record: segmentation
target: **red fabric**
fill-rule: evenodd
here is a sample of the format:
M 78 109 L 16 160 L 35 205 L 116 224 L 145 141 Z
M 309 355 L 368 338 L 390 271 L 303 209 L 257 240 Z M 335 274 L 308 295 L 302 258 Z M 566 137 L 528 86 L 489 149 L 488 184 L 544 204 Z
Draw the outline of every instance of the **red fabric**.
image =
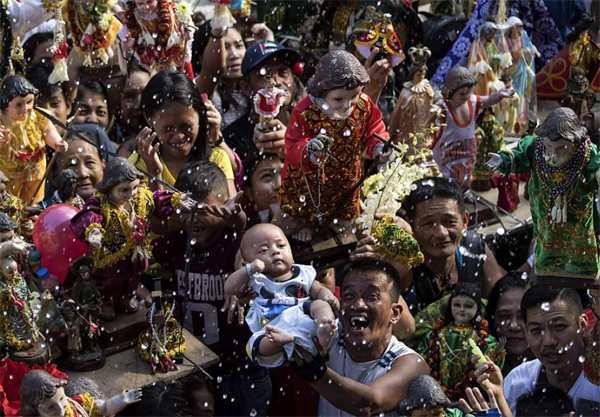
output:
M 287 151 L 284 168 L 281 177 L 285 179 L 288 163 L 298 168 L 311 169 L 311 166 L 304 150 L 307 143 L 313 138 L 317 136 L 320 132 L 313 132 L 311 128 L 302 115 L 302 112 L 308 109 L 312 102 L 308 95 L 294 107 L 285 137 L 286 151 Z M 376 133 L 389 140 L 389 134 L 386 130 L 381 111 L 369 98 L 365 96 L 370 103 L 372 109 L 366 122 L 362 129 L 361 139 L 365 150 L 368 156 L 372 157 L 374 148 L 380 141 L 373 135 Z M 325 134 L 333 135 L 331 131 Z
M 194 80 L 194 75 L 193 68 L 191 62 L 185 61 L 184 64 L 184 71 L 189 77 L 193 82 Z
M 519 193 L 519 176 L 515 175 L 505 176 L 500 174 L 496 174 L 491 179 L 492 188 L 498 188 L 498 198 L 497 205 L 507 211 L 512 212 L 516 209 L 520 202 Z
M 280 100 L 276 99 L 273 104 L 269 104 L 266 99 L 262 94 L 259 94 L 260 100 L 259 104 L 259 108 L 264 112 L 267 113 L 274 112 L 279 106 L 279 101 Z
M 20 416 L 19 412 L 21 404 L 20 397 L 20 384 L 25 374 L 32 370 L 44 370 L 56 378 L 69 380 L 68 376 L 64 373 L 58 370 L 55 364 L 47 364 L 44 368 L 37 365 L 30 369 L 26 364 L 13 361 L 9 359 L 5 359 L 1 361 L 0 370 L 0 403 L 4 416 Z

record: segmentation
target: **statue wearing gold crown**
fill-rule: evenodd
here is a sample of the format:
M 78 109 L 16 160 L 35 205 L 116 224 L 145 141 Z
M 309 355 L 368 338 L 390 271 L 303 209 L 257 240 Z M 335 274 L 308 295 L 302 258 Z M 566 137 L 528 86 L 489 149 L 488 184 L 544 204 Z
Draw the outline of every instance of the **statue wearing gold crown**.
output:
M 358 24 L 354 29 L 354 33 L 358 35 L 354 43 L 358 51 L 365 59 L 369 57 L 373 48 L 378 48 L 381 55 L 386 55 L 390 57 L 390 62 L 392 66 L 396 66 L 403 62 L 405 57 L 401 43 L 396 33 L 391 20 L 391 15 L 386 13 L 382 17 L 380 22 L 376 22 L 372 20 L 367 20 Z

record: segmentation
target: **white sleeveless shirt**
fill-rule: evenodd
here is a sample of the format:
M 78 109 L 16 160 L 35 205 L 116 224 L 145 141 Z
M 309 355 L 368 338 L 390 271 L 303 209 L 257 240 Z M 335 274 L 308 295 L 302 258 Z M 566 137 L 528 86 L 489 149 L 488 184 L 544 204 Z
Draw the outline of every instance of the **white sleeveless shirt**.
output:
M 441 100 L 438 104 L 443 110 L 444 117 L 439 117 L 438 124 L 439 129 L 434 136 L 434 141 L 432 145 L 434 159 L 440 168 L 444 177 L 452 180 L 456 182 L 464 189 L 468 188 L 472 180 L 477 156 L 477 144 L 475 138 L 475 126 L 476 118 L 480 108 L 480 97 L 476 95 L 472 94 L 467 102 L 469 107 L 469 118 L 467 122 L 461 123 L 457 118 L 455 113 L 450 109 L 446 100 Z

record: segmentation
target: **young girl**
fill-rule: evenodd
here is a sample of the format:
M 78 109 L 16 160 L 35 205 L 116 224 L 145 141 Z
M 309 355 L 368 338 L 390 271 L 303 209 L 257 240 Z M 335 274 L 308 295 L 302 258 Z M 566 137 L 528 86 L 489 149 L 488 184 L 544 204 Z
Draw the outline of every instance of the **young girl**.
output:
M 114 308 L 131 313 L 137 311 L 138 305 L 132 295 L 137 292 L 138 298 L 144 299 L 149 296 L 149 292 L 141 287 L 141 275 L 147 268 L 150 255 L 149 223 L 152 217 L 167 218 L 176 210 L 190 211 L 194 202 L 185 194 L 162 191 L 151 192 L 146 186 L 139 184 L 144 175 L 124 158 L 116 157 L 107 164 L 104 178 L 98 185 L 98 193 L 87 200 L 86 205 L 71 221 L 71 226 L 75 234 L 90 245 L 94 267 L 93 274 L 107 303 L 104 308 L 104 319 L 114 318 Z
M 452 292 L 448 304 L 445 316 L 438 320 L 419 345 L 418 351 L 427 361 L 431 370 L 431 374 L 442 386 L 447 395 L 451 400 L 456 401 L 464 395 L 464 389 L 474 383 L 474 367 L 471 361 L 473 354 L 469 342 L 470 338 L 474 341 L 484 354 L 488 356 L 501 367 L 504 359 L 505 351 L 500 348 L 495 338 L 489 335 L 488 321 L 482 318 L 481 303 L 481 293 L 478 287 L 472 284 L 464 283 L 456 286 Z
M 231 163 L 226 151 L 219 147 L 211 148 L 207 139 L 208 128 L 205 116 L 207 108 L 202 102 L 202 98 L 193 82 L 182 73 L 159 73 L 152 78 L 142 93 L 140 110 L 152 129 L 144 128 L 138 136 L 138 152 L 128 159 L 139 168 L 156 176 L 170 185 L 174 185 L 181 169 L 188 162 L 203 160 L 209 160 L 219 166 L 225 174 L 229 185 L 230 195 L 235 195 L 234 175 Z
M 42 200 L 44 193 L 44 185 L 40 184 L 46 169 L 46 144 L 62 154 L 67 151 L 68 145 L 60 136 L 52 123 L 42 116 L 33 111 L 35 98 L 38 94 L 38 90 L 26 79 L 20 76 L 11 76 L 5 79 L 0 92 L 0 170 L 10 179 L 9 188 L 10 193 L 24 200 L 26 204 L 38 203 Z
M 333 310 L 339 310 L 339 303 L 332 292 L 315 280 L 316 272 L 312 267 L 295 264 L 289 243 L 282 230 L 276 226 L 269 224 L 260 224 L 251 228 L 243 237 L 240 249 L 243 260 L 247 262 L 244 268 L 239 269 L 229 276 L 225 282 L 225 292 L 229 295 L 242 296 L 248 287 L 258 294 L 251 306 L 246 320 L 253 334 L 248 343 L 247 350 L 250 357 L 260 365 L 266 367 L 279 367 L 292 356 L 295 346 L 301 346 L 314 354 L 318 353 L 311 338 L 316 336 L 321 346 L 328 348 L 337 327 L 334 318 Z
M 327 54 L 319 61 L 315 74 L 308 83 L 307 90 L 309 95 L 294 107 L 285 138 L 287 154 L 284 167 L 279 201 L 283 212 L 299 220 L 300 227 L 291 225 L 285 233 L 304 232 L 296 236 L 302 240 L 310 240 L 310 231 L 315 224 L 324 224 L 326 220 L 332 222 L 337 232 L 359 215 L 359 189 L 355 190 L 350 199 L 344 199 L 348 193 L 359 180 L 362 173 L 361 158 L 364 153 L 371 158 L 382 156 L 383 144 L 375 137 L 375 133 L 388 137 L 382 118 L 381 112 L 368 96 L 362 93 L 364 86 L 369 83 L 369 76 L 356 57 L 346 51 L 335 51 Z M 391 156 L 391 148 L 385 155 L 386 160 Z

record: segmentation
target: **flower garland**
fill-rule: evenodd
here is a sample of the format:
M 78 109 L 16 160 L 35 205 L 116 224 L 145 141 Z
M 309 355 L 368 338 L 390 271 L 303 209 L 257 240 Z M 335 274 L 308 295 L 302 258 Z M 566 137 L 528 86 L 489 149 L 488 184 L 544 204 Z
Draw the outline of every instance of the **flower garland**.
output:
M 41 335 L 38 330 L 32 313 L 28 306 L 27 298 L 30 294 L 23 277 L 20 273 L 16 273 L 15 277 L 11 281 L 1 285 L 1 289 L 4 294 L 0 298 L 0 309 L 4 312 L 0 320 L 0 328 L 3 340 L 8 347 L 17 351 L 23 351 L 31 348 Z M 13 323 L 10 322 L 11 310 L 19 315 L 25 325 L 31 332 L 31 340 L 23 340 L 16 335 L 13 327 Z
M 54 68 L 49 78 L 49 83 L 52 84 L 69 81 L 68 69 L 66 61 L 68 57 L 69 48 L 67 42 L 66 24 L 64 20 L 61 8 L 62 6 L 62 1 L 52 0 L 42 0 L 42 5 L 46 11 L 54 16 L 55 24 L 53 38 L 53 44 L 50 50 L 53 54 L 52 62 L 54 63 Z
M 474 379 L 474 366 L 469 359 L 467 369 L 456 371 L 460 374 L 464 374 L 464 376 L 460 381 L 450 388 L 442 384 L 442 376 L 448 369 L 442 369 L 442 361 L 448 367 L 447 356 L 448 352 L 443 352 L 442 345 L 445 344 L 445 333 L 450 329 L 458 331 L 468 331 L 475 333 L 476 343 L 483 353 L 487 346 L 487 338 L 489 335 L 489 325 L 486 319 L 481 319 L 479 325 L 474 332 L 471 326 L 459 326 L 452 324 L 445 326 L 445 318 L 440 318 L 433 327 L 429 344 L 428 364 L 431 371 L 431 376 L 439 382 L 447 396 L 452 399 L 461 397 L 463 393 L 463 384 Z M 467 341 L 464 347 L 464 351 L 468 352 L 470 358 L 470 349 Z
M 77 50 L 84 58 L 84 66 L 92 67 L 95 60 L 99 60 L 101 64 L 107 64 L 109 60 L 108 50 L 115 40 L 118 32 L 121 26 L 120 22 L 114 16 L 111 9 L 114 5 L 114 0 L 95 0 L 86 8 L 77 0 L 67 0 L 63 10 L 63 15 L 68 23 L 74 42 L 74 46 Z
M 158 17 L 159 21 L 157 26 L 158 31 L 156 38 L 156 45 L 162 49 L 168 49 L 167 47 L 168 41 L 174 28 L 171 16 L 173 4 L 168 0 L 158 0 Z M 127 3 L 126 18 L 126 25 L 136 43 L 136 49 L 143 48 L 143 45 L 139 44 L 140 35 L 142 34 L 142 28 L 136 16 L 136 8 L 134 0 Z M 154 45 L 154 40 L 149 38 L 143 39 L 151 45 Z

